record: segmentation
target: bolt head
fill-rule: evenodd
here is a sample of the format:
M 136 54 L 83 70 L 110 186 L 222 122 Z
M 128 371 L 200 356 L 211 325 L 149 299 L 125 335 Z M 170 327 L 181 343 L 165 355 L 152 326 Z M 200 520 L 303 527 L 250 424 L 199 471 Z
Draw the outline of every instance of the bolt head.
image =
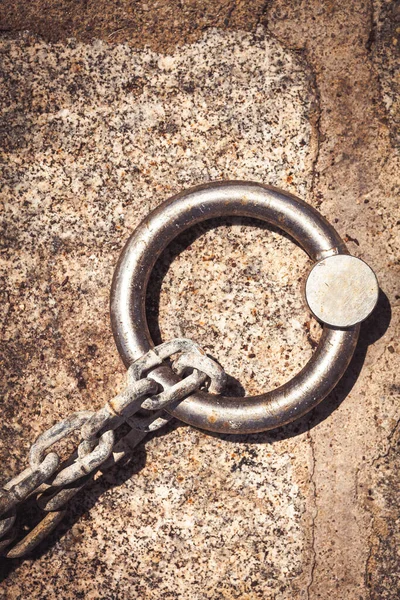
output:
M 333 327 L 344 328 L 353 326 L 367 318 L 372 312 L 378 302 L 379 286 L 375 274 L 371 268 L 362 260 L 350 255 L 339 254 L 325 258 L 314 264 L 307 278 L 305 286 L 305 295 L 308 306 L 315 317 L 323 323 Z

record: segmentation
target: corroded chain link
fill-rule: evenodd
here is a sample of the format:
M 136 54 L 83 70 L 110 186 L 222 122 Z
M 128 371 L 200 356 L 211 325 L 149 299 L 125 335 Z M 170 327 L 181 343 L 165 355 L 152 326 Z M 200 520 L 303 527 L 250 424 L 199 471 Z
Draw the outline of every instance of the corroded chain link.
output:
M 74 413 L 53 426 L 38 437 L 29 451 L 29 466 L 21 473 L 6 483 L 0 491 L 0 553 L 9 558 L 21 557 L 28 553 L 48 535 L 62 519 L 66 511 L 65 504 L 100 472 L 109 468 L 128 455 L 147 433 L 163 426 L 172 418 L 164 409 L 188 396 L 209 381 L 209 391 L 220 394 L 226 382 L 226 374 L 220 366 L 207 356 L 199 346 L 190 340 L 182 338 L 163 343 L 151 350 L 130 366 L 127 373 L 127 386 L 122 392 L 110 400 L 98 411 L 82 411 Z M 18 505 L 34 495 L 41 509 L 47 513 L 37 526 L 10 548 L 19 532 L 15 524 Z M 181 353 L 172 365 L 178 375 L 184 375 L 189 368 L 193 371 L 168 389 L 162 390 L 152 371 L 177 352 Z M 59 455 L 54 451 L 47 452 L 54 444 L 66 438 L 74 431 L 79 431 L 80 443 L 68 459 L 61 462 Z M 118 433 L 127 423 L 131 430 L 118 438 Z

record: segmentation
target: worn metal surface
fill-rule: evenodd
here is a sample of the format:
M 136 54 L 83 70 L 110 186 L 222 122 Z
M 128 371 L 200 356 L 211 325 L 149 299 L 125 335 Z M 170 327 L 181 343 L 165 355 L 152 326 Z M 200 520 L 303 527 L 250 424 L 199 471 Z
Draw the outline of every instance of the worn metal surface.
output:
M 43 461 L 38 463 L 35 467 L 26 469 L 21 476 L 17 476 L 7 483 L 4 489 L 0 491 L 0 515 L 9 511 L 19 503 L 29 496 L 31 492 L 41 485 L 46 480 L 52 476 L 56 470 L 59 463 L 59 457 L 53 454 L 49 454 Z
M 91 411 L 79 411 L 58 423 L 39 436 L 31 448 L 29 455 L 30 466 L 6 484 L 0 492 L 0 551 L 8 558 L 18 558 L 30 552 L 51 532 L 62 519 L 66 511 L 61 508 L 83 487 L 89 483 L 103 464 L 105 469 L 123 458 L 131 445 L 132 449 L 142 438 L 142 431 L 154 431 L 169 421 L 172 417 L 159 410 L 149 416 L 130 416 L 144 408 L 143 403 L 161 387 L 155 380 L 138 380 L 138 375 L 161 363 L 163 359 L 183 350 L 191 350 L 181 355 L 177 369 L 180 374 L 187 368 L 194 369 L 194 373 L 180 381 L 172 392 L 168 390 L 167 394 L 150 406 L 160 407 L 180 400 L 197 389 L 209 378 L 213 390 L 221 391 L 227 378 L 221 366 L 205 355 L 198 345 L 189 340 L 178 339 L 161 345 L 139 360 L 139 365 L 134 362 L 128 370 L 126 389 L 95 413 Z M 46 514 L 42 520 L 10 549 L 8 548 L 17 535 L 17 530 L 13 528 L 16 516 L 15 507 L 32 494 L 36 494 L 39 506 Z M 55 451 L 46 454 L 46 450 L 75 431 L 79 430 L 82 441 L 59 471 L 54 475 L 60 464 L 60 457 Z M 127 434 L 115 444 L 115 430 L 126 421 L 136 431 L 132 440 L 132 432 Z M 107 461 L 113 453 L 113 461 Z
M 199 222 L 212 218 L 231 215 L 257 218 L 279 227 L 291 235 L 314 260 L 340 253 L 347 253 L 346 246 L 332 226 L 313 208 L 292 195 L 261 184 L 248 182 L 218 182 L 192 188 L 168 200 L 150 214 L 130 237 L 123 250 L 114 275 L 111 298 L 111 319 L 115 341 L 123 361 L 128 364 L 153 346 L 146 319 L 146 291 L 152 268 L 163 250 L 178 234 Z M 318 404 L 335 386 L 347 368 L 355 349 L 359 333 L 359 326 L 341 330 L 325 327 L 318 349 L 304 368 L 291 380 L 276 390 L 250 397 L 220 397 L 216 400 L 212 395 L 201 392 L 187 398 L 177 406 L 170 406 L 167 411 L 186 423 L 212 431 L 226 433 L 251 433 L 279 427 L 296 419 Z M 176 384 L 176 375 L 164 366 L 158 376 L 163 385 L 167 387 Z
M 373 311 L 378 301 L 379 287 L 376 276 L 370 267 L 362 260 L 349 255 L 338 255 L 325 258 L 314 265 L 308 275 L 305 286 L 305 297 L 308 305 L 314 316 L 322 322 L 333 327 L 338 327 L 342 328 L 351 327 L 365 320 Z
M 10 559 L 19 558 L 26 555 L 31 551 L 53 531 L 63 518 L 66 512 L 64 509 L 59 511 L 48 512 L 36 527 L 35 527 L 21 540 L 11 549 L 6 552 L 6 557 Z M 7 549 L 6 547 L 1 550 Z

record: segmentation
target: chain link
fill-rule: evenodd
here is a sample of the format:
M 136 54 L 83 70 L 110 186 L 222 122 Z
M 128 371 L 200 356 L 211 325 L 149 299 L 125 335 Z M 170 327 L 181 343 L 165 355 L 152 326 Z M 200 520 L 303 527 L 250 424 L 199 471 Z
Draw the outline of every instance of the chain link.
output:
M 39 436 L 31 447 L 29 454 L 29 467 L 5 484 L 0 491 L 0 554 L 8 558 L 18 558 L 33 550 L 60 522 L 66 512 L 63 506 L 98 474 L 111 467 L 129 455 L 146 434 L 165 425 L 172 417 L 163 410 L 169 405 L 181 401 L 210 380 L 209 390 L 220 394 L 225 384 L 226 375 L 222 368 L 205 354 L 197 344 L 188 339 L 178 338 L 153 348 L 128 368 L 126 388 L 97 411 L 82 411 L 74 413 L 53 426 Z M 40 522 L 11 548 L 12 543 L 18 535 L 18 529 L 15 525 L 17 507 L 34 494 L 40 509 L 47 513 Z M 163 361 L 177 353 L 182 353 L 172 366 L 181 376 L 189 369 L 193 371 L 173 386 L 165 390 L 161 389 L 154 369 L 162 365 Z M 63 463 L 55 451 L 45 452 L 56 443 L 67 438 L 73 431 L 79 431 L 80 441 L 75 451 Z M 118 440 L 117 434 L 125 423 L 132 429 Z

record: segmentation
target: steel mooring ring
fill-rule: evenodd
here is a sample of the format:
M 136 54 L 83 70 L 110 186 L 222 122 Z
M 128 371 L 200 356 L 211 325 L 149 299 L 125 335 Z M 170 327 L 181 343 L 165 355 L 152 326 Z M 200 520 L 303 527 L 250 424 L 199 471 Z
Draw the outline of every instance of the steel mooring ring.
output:
M 283 230 L 293 237 L 315 262 L 308 276 L 305 288 L 306 299 L 311 311 L 323 324 L 323 332 L 317 349 L 304 368 L 288 382 L 274 390 L 253 397 L 227 397 L 198 392 L 165 410 L 185 423 L 207 430 L 224 433 L 252 433 L 272 429 L 288 423 L 305 414 L 323 400 L 336 385 L 346 370 L 356 347 L 361 322 L 371 313 L 377 301 L 379 288 L 374 273 L 363 261 L 351 256 L 337 232 L 314 208 L 292 195 L 277 189 L 257 183 L 232 181 L 213 183 L 192 188 L 169 199 L 152 212 L 139 226 L 129 239 L 122 252 L 115 271 L 111 295 L 111 321 L 116 345 L 124 363 L 128 366 L 154 346 L 147 325 L 145 305 L 147 284 L 155 262 L 169 243 L 183 231 L 198 223 L 215 217 L 232 216 L 245 216 L 265 221 Z M 166 388 L 175 384 L 179 379 L 169 366 L 157 367 L 157 380 Z

